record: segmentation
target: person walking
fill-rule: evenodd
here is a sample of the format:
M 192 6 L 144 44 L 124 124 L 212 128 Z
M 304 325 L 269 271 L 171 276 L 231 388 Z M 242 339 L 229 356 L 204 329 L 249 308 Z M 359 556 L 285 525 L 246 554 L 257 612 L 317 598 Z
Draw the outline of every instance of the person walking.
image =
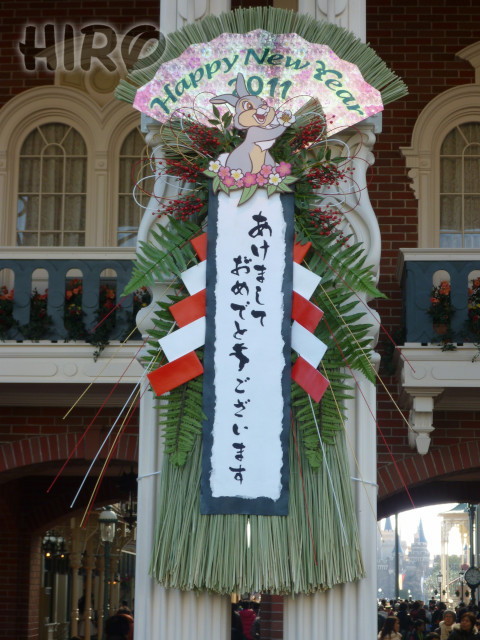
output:
M 253 605 L 251 601 L 246 603 L 246 607 L 239 611 L 239 613 L 242 625 L 242 630 L 246 640 L 253 640 L 252 629 L 257 616 L 256 615 L 253 609 Z
M 448 637 L 448 640 L 478 640 L 480 636 L 477 631 L 476 626 L 476 619 L 475 615 L 471 612 L 467 611 L 462 614 L 458 628 L 454 628 Z
M 400 623 L 399 619 L 395 616 L 390 616 L 386 618 L 384 625 L 382 629 L 378 635 L 377 640 L 402 640 L 402 636 L 400 632 Z
M 447 640 L 452 630 L 457 626 L 455 622 L 456 618 L 455 612 L 452 610 L 445 610 L 443 614 L 443 620 L 440 621 L 438 626 L 435 630 L 439 635 L 441 640 Z

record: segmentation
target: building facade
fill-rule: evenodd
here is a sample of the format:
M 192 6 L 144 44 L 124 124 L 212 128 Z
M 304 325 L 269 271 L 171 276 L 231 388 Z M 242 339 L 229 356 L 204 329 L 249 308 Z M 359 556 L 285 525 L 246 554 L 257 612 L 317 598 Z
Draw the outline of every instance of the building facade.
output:
M 99 290 L 118 299 L 132 258 L 142 211 L 131 204 L 132 177 L 142 177 L 139 161 L 146 153 L 137 112 L 113 98 L 112 92 L 129 61 L 127 54 L 147 40 L 156 26 L 166 31 L 230 7 L 226 1 L 156 3 L 150 0 L 48 3 L 29 0 L 9 4 L 3 15 L 0 91 L 0 248 L 0 271 L 5 307 L 13 288 L 19 326 L 31 325 L 32 291 L 38 289 L 39 307 L 54 319 L 41 338 L 12 326 L 0 346 L 0 503 L 4 517 L 0 589 L 5 607 L 0 638 L 44 638 L 55 629 L 47 628 L 48 586 L 44 580 L 44 540 L 48 531 L 64 532 L 71 546 L 81 516 L 108 454 L 112 460 L 96 501 L 97 506 L 126 499 L 117 479 L 135 467 L 138 456 L 138 381 L 144 372 L 134 357 L 143 344 L 138 335 L 120 347 L 134 304 L 130 299 L 118 312 L 110 343 L 94 362 L 95 345 L 79 340 L 66 341 L 64 310 L 71 279 L 80 279 L 89 329 L 98 324 Z M 397 351 L 382 330 L 377 348 L 383 357 L 377 389 L 377 425 L 360 399 L 355 406 L 358 440 L 378 441 L 378 515 L 383 517 L 415 505 L 452 501 L 474 502 L 478 494 L 479 416 L 477 351 L 468 325 L 468 290 L 479 275 L 480 217 L 480 6 L 473 0 L 454 5 L 443 0 L 373 0 L 345 3 L 334 0 L 300 0 L 287 6 L 347 27 L 366 40 L 409 86 L 409 96 L 385 108 L 382 121 L 361 132 L 366 161 L 370 164 L 365 210 L 375 212 L 381 244 L 379 287 L 389 298 L 375 303 L 384 327 L 400 347 Z M 333 634 L 334 620 L 325 621 L 335 599 L 349 597 L 362 615 L 374 620 L 375 575 L 370 571 L 366 591 L 348 587 L 319 608 L 271 597 L 264 600 L 264 637 L 290 638 L 301 616 L 309 621 L 302 638 L 315 626 Z M 432 287 L 449 281 L 452 307 L 449 341 L 437 336 L 429 312 Z M 98 568 L 91 564 L 103 553 L 98 541 L 89 553 L 84 543 L 71 563 L 80 593 L 88 571 L 99 599 Z M 373 540 L 375 489 L 357 499 L 364 538 Z M 220 621 L 213 637 L 227 637 L 227 604 L 203 600 L 199 606 Z M 69 505 L 103 442 L 104 446 L 85 488 L 71 510 Z M 49 494 L 48 489 L 67 456 L 74 456 Z M 370 449 L 358 463 L 370 470 L 375 461 Z M 368 566 L 375 567 L 375 551 L 365 547 Z M 70 619 L 78 617 L 75 597 L 68 606 Z M 144 406 L 145 419 L 155 420 L 150 407 Z

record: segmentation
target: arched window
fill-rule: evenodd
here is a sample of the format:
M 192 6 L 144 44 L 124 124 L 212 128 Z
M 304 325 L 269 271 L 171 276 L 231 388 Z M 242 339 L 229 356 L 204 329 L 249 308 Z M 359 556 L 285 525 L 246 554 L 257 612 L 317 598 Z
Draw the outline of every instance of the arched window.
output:
M 150 177 L 153 172 L 150 165 L 148 149 L 138 126 L 128 134 L 121 147 L 119 162 L 119 188 L 118 211 L 117 246 L 135 246 L 138 228 L 153 189 L 154 178 Z M 136 183 L 135 192 L 136 203 L 132 194 Z
M 415 195 L 418 200 L 418 248 L 435 248 L 468 249 L 480 247 L 480 41 L 458 52 L 457 57 L 469 61 L 475 69 L 476 82 L 450 88 L 438 95 L 428 103 L 420 114 L 414 126 L 411 147 L 402 147 Z
M 450 131 L 443 141 L 440 151 L 440 248 L 480 248 L 480 122 L 468 122 L 457 126 Z
M 27 137 L 23 143 L 20 153 L 17 217 L 17 246 L 85 246 L 87 153 L 85 142 L 80 134 L 71 126 L 61 123 L 48 123 L 36 127 Z

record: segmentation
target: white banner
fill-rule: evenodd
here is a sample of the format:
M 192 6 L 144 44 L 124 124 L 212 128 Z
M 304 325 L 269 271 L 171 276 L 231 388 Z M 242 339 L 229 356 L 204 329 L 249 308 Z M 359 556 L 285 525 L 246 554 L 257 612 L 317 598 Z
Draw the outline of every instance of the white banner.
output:
M 288 438 L 290 418 L 291 352 L 291 325 L 293 218 L 293 197 L 274 195 L 268 198 L 265 190 L 258 190 L 244 206 L 236 206 L 241 193 L 220 194 L 211 198 L 209 209 L 207 272 L 207 321 L 205 351 L 204 411 L 207 417 L 204 427 L 204 451 L 202 489 L 202 513 L 227 513 L 286 514 L 288 506 Z

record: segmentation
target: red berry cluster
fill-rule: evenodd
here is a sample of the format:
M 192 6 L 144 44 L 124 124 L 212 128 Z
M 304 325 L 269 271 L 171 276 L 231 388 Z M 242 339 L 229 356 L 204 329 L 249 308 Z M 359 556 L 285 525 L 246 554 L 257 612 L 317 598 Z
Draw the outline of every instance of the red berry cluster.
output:
M 196 164 L 190 160 L 187 159 L 177 160 L 170 158 L 166 158 L 165 161 L 166 172 L 171 175 L 179 178 L 183 181 L 193 183 L 197 182 L 202 172 Z
M 325 124 L 325 120 L 319 116 L 314 118 L 306 125 L 299 130 L 292 140 L 292 146 L 294 150 L 298 149 L 307 148 L 314 143 L 325 138 L 325 133 L 326 129 Z
M 189 195 L 182 198 L 174 199 L 170 200 L 158 213 L 157 216 L 168 215 L 180 220 L 186 220 L 190 217 L 200 212 L 204 206 L 204 201 L 193 195 Z
M 339 185 L 340 180 L 342 180 L 346 177 L 346 173 L 338 168 L 338 166 L 332 163 L 325 163 L 325 164 L 311 168 L 307 174 L 307 179 L 313 188 L 319 188 L 325 185 Z
M 212 155 L 220 145 L 220 141 L 215 128 L 208 127 L 195 123 L 190 123 L 184 130 L 190 139 L 194 148 L 200 150 L 208 155 Z
M 334 213 L 332 209 L 328 207 L 318 207 L 310 211 L 312 225 L 318 229 L 319 235 L 329 236 L 334 233 L 342 235 L 340 231 L 336 227 L 341 223 L 342 219 L 341 215 L 338 213 Z

